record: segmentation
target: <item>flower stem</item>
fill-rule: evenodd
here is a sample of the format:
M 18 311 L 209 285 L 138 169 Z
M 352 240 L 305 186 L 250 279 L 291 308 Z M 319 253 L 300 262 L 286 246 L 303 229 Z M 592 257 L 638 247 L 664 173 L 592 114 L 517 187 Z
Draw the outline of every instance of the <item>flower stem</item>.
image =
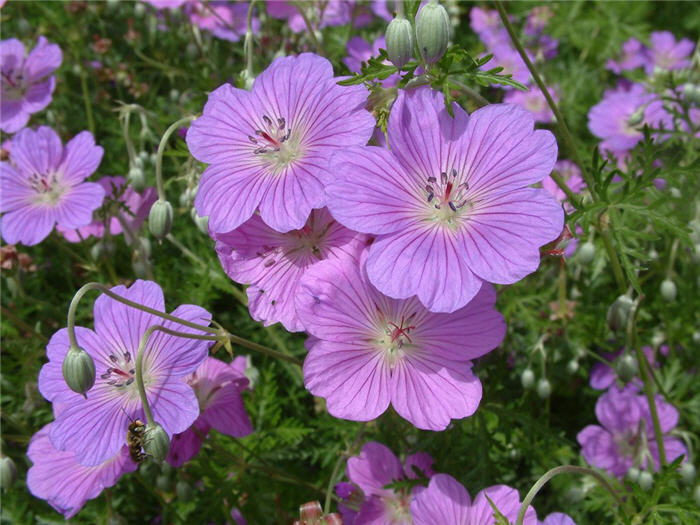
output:
M 246 58 L 246 71 L 249 79 L 253 78 L 253 42 L 252 23 L 253 7 L 257 0 L 251 0 L 247 13 L 246 24 L 246 32 L 244 42 L 244 50 Z
M 88 122 L 88 129 L 94 138 L 95 135 L 95 124 L 93 115 L 92 106 L 90 99 L 89 91 L 87 83 L 87 75 L 85 71 L 85 67 L 81 65 L 80 73 L 80 77 L 81 87 L 87 120 Z
M 350 457 L 354 452 L 354 450 L 362 438 L 366 426 L 366 422 L 363 422 L 360 426 L 357 434 L 352 444 L 348 447 L 347 451 L 340 455 L 335 465 L 331 474 L 326 492 L 326 496 L 324 506 L 324 514 L 328 514 L 330 511 L 330 506 L 333 493 L 333 489 L 338 471 L 343 461 Z
M 606 478 L 600 473 L 590 468 L 571 465 L 563 465 L 554 468 L 548 471 L 537 480 L 525 497 L 519 511 L 517 518 L 516 525 L 522 525 L 528 507 L 541 488 L 551 479 L 559 474 L 566 473 L 590 474 L 605 490 L 611 494 L 616 501 L 619 507 L 623 508 L 625 504 Z
M 303 19 L 307 28 L 310 37 L 314 45 L 314 47 L 317 53 L 322 56 L 326 56 L 325 55 L 322 48 L 317 38 L 311 22 L 309 18 L 303 3 L 304 2 L 297 1 L 293 2 Z
M 175 122 L 167 129 L 162 137 L 158 147 L 156 161 L 155 170 L 157 190 L 159 199 L 164 201 L 167 200 L 165 194 L 162 177 L 162 161 L 163 153 L 169 139 L 173 132 L 177 130 L 180 126 L 193 120 L 197 117 L 195 116 L 188 116 L 180 119 Z
M 654 431 L 655 439 L 657 444 L 659 456 L 659 461 L 662 466 L 667 464 L 665 450 L 665 446 L 663 440 L 663 433 L 661 428 L 651 383 L 649 379 L 650 373 L 649 374 L 650 367 L 645 355 L 638 343 L 635 347 L 636 354 L 639 365 L 639 372 L 643 382 L 643 387 L 651 415 Z
M 611 264 L 616 282 L 621 293 L 626 292 L 626 280 L 610 236 L 607 227 L 602 224 L 603 213 L 598 220 L 597 228 Z
M 303 362 L 295 357 L 287 355 L 278 351 L 232 334 L 227 334 L 227 337 L 234 343 L 244 347 L 278 359 L 292 363 L 298 366 L 302 366 Z

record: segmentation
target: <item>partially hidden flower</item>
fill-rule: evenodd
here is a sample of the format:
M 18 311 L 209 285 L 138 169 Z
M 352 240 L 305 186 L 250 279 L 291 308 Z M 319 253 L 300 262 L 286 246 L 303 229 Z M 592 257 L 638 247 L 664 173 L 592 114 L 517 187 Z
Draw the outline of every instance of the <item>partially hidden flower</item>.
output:
M 45 37 L 40 36 L 35 47 L 27 55 L 24 45 L 19 40 L 12 38 L 0 42 L 0 129 L 6 133 L 14 133 L 25 127 L 31 115 L 46 108 L 51 101 L 55 85 L 55 78 L 52 74 L 62 63 L 62 53 L 59 45 L 49 43 Z
M 131 233 L 137 232 L 149 213 L 151 206 L 157 199 L 156 189 L 152 187 L 145 188 L 140 194 L 133 187 L 128 186 L 124 177 L 116 176 L 107 176 L 98 180 L 97 184 L 103 187 L 109 200 L 118 201 L 124 208 L 117 205 L 110 216 L 109 221 L 109 233 L 113 236 L 122 234 L 124 222 Z M 105 220 L 96 216 L 90 224 L 76 229 L 68 229 L 59 225 L 57 229 L 65 239 L 72 243 L 76 243 L 91 237 L 103 238 L 105 230 Z
M 575 521 L 571 517 L 566 514 L 559 512 L 554 512 L 547 515 L 545 519 L 539 524 L 544 525 L 576 525 Z
M 223 85 L 210 94 L 202 116 L 193 123 L 187 134 L 187 142 L 191 152 L 197 159 L 211 165 L 203 172 L 195 202 L 197 213 L 201 216 L 209 216 L 209 229 L 214 233 L 226 233 L 236 228 L 249 219 L 258 207 L 263 221 L 273 229 L 282 232 L 303 228 L 312 209 L 325 206 L 324 182 L 331 177 L 328 164 L 332 153 L 351 146 L 367 144 L 376 123 L 365 107 L 366 90 L 361 86 L 342 87 L 336 84 L 331 64 L 325 59 L 309 53 L 303 55 L 278 58 L 256 79 L 251 92 Z
M 245 35 L 247 28 L 247 13 L 249 9 L 249 2 L 230 2 L 218 0 L 205 2 L 195 1 L 186 2 L 185 10 L 191 23 L 219 38 L 233 42 L 237 42 Z M 256 16 L 251 19 L 251 29 L 254 34 L 258 32 L 260 23 Z
M 656 67 L 666 71 L 687 68 L 691 65 L 690 57 L 695 46 L 692 40 L 685 38 L 677 41 L 672 33 L 668 31 L 657 31 L 650 34 L 650 46 L 648 50 L 648 54 L 649 60 L 645 63 L 645 67 L 647 74 L 652 75 Z
M 367 236 L 351 231 L 335 221 L 326 208 L 311 211 L 308 221 L 302 229 L 281 233 L 267 226 L 257 214 L 252 217 L 240 227 L 228 233 L 215 235 L 217 253 L 227 275 L 236 282 L 251 285 L 247 287 L 248 305 L 252 317 L 267 326 L 280 321 L 288 331 L 302 331 L 304 327 L 296 313 L 295 298 L 298 294 L 300 281 L 307 271 L 320 261 L 327 259 L 342 259 L 358 255 L 367 241 Z
M 555 163 L 553 171 L 559 174 L 570 189 L 577 194 L 583 191 L 586 186 L 582 176 L 580 168 L 574 163 L 568 160 L 559 160 Z M 565 211 L 571 214 L 574 210 L 572 205 L 566 201 L 567 197 L 565 193 L 550 176 L 546 176 L 542 181 L 542 187 L 560 202 L 564 204 Z
M 63 406 L 51 427 L 50 438 L 55 449 L 74 452 L 77 461 L 85 465 L 96 466 L 117 454 L 124 444 L 130 421 L 145 418 L 135 379 L 135 367 L 140 340 L 150 326 L 161 325 L 171 330 L 202 334 L 196 330 L 128 306 L 102 294 L 94 303 L 94 330 L 76 326 L 77 343 L 94 359 L 97 376 L 95 384 L 87 393 L 87 400 L 69 389 L 62 377 L 61 365 L 69 346 L 67 329 L 61 329 L 53 335 L 47 346 L 48 363 L 43 366 L 39 375 L 39 390 L 48 401 Z M 207 355 L 209 342 L 178 337 L 155 330 L 145 347 L 143 361 L 143 377 L 146 394 L 154 419 L 171 436 L 189 428 L 199 415 L 199 404 L 192 387 L 183 379 L 200 365 Z M 162 289 L 154 282 L 138 280 L 128 288 L 122 285 L 112 288 L 112 292 L 132 301 L 159 311 L 165 311 Z M 212 316 L 198 305 L 180 305 L 170 315 L 207 326 Z
M 539 89 L 535 85 L 527 91 L 513 90 L 507 91 L 503 100 L 505 103 L 516 104 L 531 112 L 536 122 L 549 123 L 554 122 L 555 118 L 553 113 L 546 100 Z M 557 90 L 550 87 L 550 93 L 556 103 L 559 100 Z
M 372 21 L 372 15 L 366 7 L 355 0 L 328 0 L 324 2 L 305 2 L 301 3 L 285 0 L 274 0 L 266 2 L 267 14 L 273 18 L 286 20 L 291 31 L 297 33 L 308 30 L 307 24 L 299 9 L 304 9 L 310 24 L 316 31 L 324 27 L 345 25 L 351 22 L 355 28 L 363 27 Z
M 625 71 L 634 69 L 640 67 L 646 66 L 649 60 L 646 47 L 636 38 L 632 37 L 622 44 L 622 53 L 618 60 L 609 59 L 606 63 L 606 68 L 615 73 L 619 74 Z
M 349 40 L 346 47 L 348 56 L 343 59 L 343 63 L 347 66 L 350 71 L 354 73 L 360 73 L 362 62 L 367 62 L 370 58 L 378 56 L 380 48 L 386 49 L 386 44 L 385 37 L 381 36 L 375 40 L 372 45 L 361 37 L 357 36 Z M 380 82 L 383 87 L 387 88 L 395 86 L 400 79 L 400 75 L 393 74 Z
M 599 390 L 606 390 L 616 383 L 617 375 L 615 369 L 602 362 L 596 362 L 591 369 L 589 379 L 589 385 L 593 388 Z M 642 349 L 648 363 L 653 367 L 658 368 L 660 365 L 656 362 L 654 349 L 650 346 L 644 346 Z M 623 354 L 624 350 L 620 350 L 614 353 L 603 354 L 603 357 L 614 365 L 619 357 Z M 641 391 L 642 381 L 637 377 L 632 380 L 631 384 Z M 632 357 L 636 364 L 636 353 L 632 352 Z M 637 370 L 640 368 L 637 362 Z
M 400 93 L 389 118 L 388 135 L 391 151 L 377 147 L 348 147 L 333 156 L 334 181 L 327 185 L 328 206 L 333 216 L 350 229 L 378 236 L 370 248 L 366 274 L 379 291 L 393 298 L 406 299 L 415 295 L 432 312 L 452 312 L 466 305 L 478 292 L 484 281 L 502 284 L 514 283 L 537 269 L 540 259 L 539 247 L 555 239 L 562 232 L 564 215 L 560 204 L 544 190 L 529 187 L 549 174 L 556 160 L 556 143 L 551 132 L 533 129 L 532 114 L 517 106 L 505 104 L 490 105 L 469 114 L 453 103 L 454 119 L 447 113 L 441 95 L 429 88 L 418 88 L 414 92 Z
M 101 206 L 105 193 L 103 187 L 96 183 L 84 182 L 97 168 L 102 159 L 103 148 L 95 144 L 92 134 L 86 131 L 81 132 L 64 146 L 55 131 L 43 125 L 36 130 L 27 128 L 16 134 L 12 140 L 9 161 L 0 163 L 0 210 L 3 214 L 1 226 L 3 240 L 8 243 L 37 244 L 48 236 L 56 224 L 63 228 L 72 229 L 84 226 L 91 222 L 93 211 Z
M 490 49 L 499 44 L 509 42 L 509 37 L 507 32 L 501 21 L 499 13 L 495 10 L 484 9 L 476 6 L 471 8 L 469 13 L 470 19 L 470 25 L 472 29 L 486 45 Z
M 243 403 L 242 392 L 248 388 L 249 382 L 244 374 L 246 358 L 240 355 L 230 364 L 211 357 L 205 359 L 195 372 L 184 379 L 193 389 L 199 404 L 200 415 L 190 428 L 183 433 L 173 436 L 167 461 L 174 467 L 179 467 L 198 453 L 203 439 L 211 429 L 233 437 L 242 437 L 252 433 L 253 429 Z
M 309 270 L 302 279 L 296 303 L 298 316 L 310 336 L 306 344 L 309 351 L 303 366 L 306 387 L 313 395 L 325 397 L 328 410 L 333 416 L 358 421 L 372 420 L 382 414 L 391 404 L 398 413 L 418 428 L 443 431 L 452 420 L 472 415 L 481 401 L 482 385 L 472 371 L 472 360 L 484 355 L 500 344 L 505 334 L 505 324 L 502 317 L 493 307 L 496 297 L 492 287 L 486 283 L 467 306 L 450 314 L 429 312 L 416 298 L 397 300 L 383 295 L 370 285 L 364 273 L 355 261 L 334 259 L 321 262 Z

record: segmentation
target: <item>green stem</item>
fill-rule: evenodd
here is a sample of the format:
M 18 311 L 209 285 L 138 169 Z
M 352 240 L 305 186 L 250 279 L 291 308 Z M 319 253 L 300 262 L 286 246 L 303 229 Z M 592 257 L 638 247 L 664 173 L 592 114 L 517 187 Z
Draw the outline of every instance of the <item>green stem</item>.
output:
M 331 474 L 326 492 L 326 496 L 324 506 L 324 514 L 328 514 L 330 511 L 330 506 L 333 493 L 333 489 L 338 471 L 343 461 L 344 461 L 354 453 L 354 450 L 361 439 L 367 423 L 362 423 L 354 440 L 346 452 L 340 455 L 335 465 Z
M 395 1 L 396 13 L 396 18 L 402 19 L 405 18 L 405 10 L 404 1 L 406 0 L 397 0 Z
M 643 382 L 643 386 L 652 419 L 655 438 L 657 444 L 660 464 L 663 466 L 667 464 L 664 441 L 663 443 L 663 433 L 661 428 L 653 392 L 651 383 L 649 377 L 649 373 L 650 367 L 642 350 L 640 345 L 636 344 L 635 348 L 637 359 L 639 366 L 639 372 Z
M 670 278 L 672 274 L 673 268 L 675 261 L 679 244 L 679 239 L 675 238 L 672 244 L 666 274 L 666 278 Z
M 88 125 L 88 129 L 93 136 L 95 136 L 95 126 L 93 114 L 91 101 L 87 83 L 87 75 L 85 71 L 83 66 L 81 66 L 80 75 L 81 87 Z
M 167 129 L 162 137 L 158 147 L 156 161 L 155 170 L 157 189 L 159 199 L 165 201 L 166 199 L 162 177 L 162 162 L 163 152 L 172 133 L 177 130 L 180 126 L 193 120 L 197 117 L 195 116 L 188 116 L 180 119 L 175 122 Z
M 303 362 L 293 356 L 287 355 L 278 351 L 240 337 L 232 334 L 227 334 L 227 337 L 234 343 L 244 347 L 275 358 L 292 363 L 298 366 L 302 366 Z
M 131 107 L 128 108 L 125 108 L 126 113 L 124 115 L 122 123 L 123 132 L 126 146 L 129 157 L 129 169 L 134 165 L 136 154 L 130 135 L 130 123 Z
M 314 47 L 317 53 L 322 56 L 325 56 L 324 52 L 317 38 L 311 22 L 305 9 L 302 2 L 297 1 L 293 3 L 299 12 L 303 19 L 307 28 L 310 37 L 314 45 Z
M 257 0 L 252 0 L 249 5 L 246 21 L 246 33 L 244 43 L 244 50 L 246 58 L 246 70 L 248 75 L 248 79 L 252 79 L 253 75 L 253 40 L 252 23 L 253 7 Z
M 600 215 L 597 227 L 599 233 L 611 264 L 616 282 L 621 293 L 624 293 L 627 289 L 625 277 L 610 236 L 607 227 L 601 224 L 603 214 Z
M 527 509 L 532 501 L 539 491 L 547 482 L 558 474 L 567 473 L 587 474 L 595 478 L 602 487 L 613 496 L 620 508 L 624 506 L 623 501 L 604 476 L 598 472 L 590 468 L 571 465 L 563 465 L 551 469 L 539 478 L 527 494 L 520 508 L 517 518 L 516 525 L 522 525 Z

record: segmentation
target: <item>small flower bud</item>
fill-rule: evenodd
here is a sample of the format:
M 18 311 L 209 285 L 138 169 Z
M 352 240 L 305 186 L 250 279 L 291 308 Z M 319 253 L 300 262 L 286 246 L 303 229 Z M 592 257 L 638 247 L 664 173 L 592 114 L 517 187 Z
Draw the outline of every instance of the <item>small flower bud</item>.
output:
M 650 261 L 655 261 L 658 259 L 659 255 L 657 251 L 653 248 L 651 248 L 648 253 L 648 258 L 649 256 Z
M 145 13 L 145 7 L 142 3 L 138 2 L 134 5 L 134 15 L 138 18 L 142 18 Z
M 143 168 L 143 160 L 139 157 L 141 156 L 135 156 L 133 160 L 134 166 L 141 169 Z
M 696 470 L 693 464 L 689 462 L 684 462 L 681 466 L 679 470 L 680 472 L 681 478 L 683 482 L 689 485 L 693 482 L 696 474 Z
M 574 374 L 578 371 L 579 367 L 579 362 L 575 359 L 571 359 L 567 364 L 567 371 L 568 373 L 573 375 Z
M 609 308 L 607 314 L 607 321 L 610 328 L 614 331 L 624 330 L 627 324 L 630 312 L 634 303 L 630 297 L 626 295 L 620 295 Z
M 694 333 L 693 331 L 692 338 L 693 342 L 700 344 L 700 331 L 695 331 Z
M 647 471 L 642 471 L 639 476 L 639 482 L 640 488 L 645 491 L 649 490 L 653 485 L 653 481 L 654 483 L 653 477 L 651 473 Z
M 393 19 L 389 24 L 386 31 L 386 45 L 389 58 L 394 65 L 399 69 L 405 65 L 412 57 L 414 44 L 413 39 L 413 30 L 410 22 L 406 19 L 402 17 Z
M 677 288 L 675 284 L 671 279 L 667 278 L 661 284 L 660 290 L 662 298 L 667 302 L 671 302 L 675 301 L 677 294 Z
M 159 240 L 163 239 L 170 231 L 172 226 L 173 214 L 172 205 L 167 201 L 159 199 L 153 204 L 149 214 L 149 230 Z
M 537 395 L 542 399 L 548 398 L 551 394 L 552 389 L 551 384 L 546 378 L 541 378 L 538 382 L 536 387 Z
M 627 120 L 627 124 L 632 127 L 638 126 L 643 120 L 645 107 L 640 107 L 633 112 Z
M 535 379 L 535 375 L 532 370 L 528 368 L 523 371 L 521 377 L 521 382 L 522 386 L 526 389 L 530 389 L 534 385 Z
M 16 478 L 16 467 L 12 459 L 6 456 L 2 456 L 0 459 L 0 490 L 7 490 L 14 482 Z
M 17 31 L 20 35 L 24 35 L 28 34 L 31 30 L 32 28 L 32 24 L 25 18 L 19 18 L 17 21 L 17 26 L 16 24 Z
M 636 375 L 637 371 L 637 362 L 633 356 L 628 353 L 626 353 L 618 359 L 616 366 L 616 372 L 619 379 L 624 383 L 628 382 Z
M 142 163 L 145 163 L 149 161 L 149 154 L 147 151 L 143 150 L 141 150 L 138 154 L 138 158 L 140 159 Z
M 204 234 L 208 234 L 208 227 L 209 217 L 207 216 L 201 217 L 197 214 L 194 208 L 191 211 L 191 215 L 194 222 L 198 229 Z
M 170 100 L 176 103 L 180 96 L 180 92 L 176 89 L 171 89 L 171 90 L 169 94 Z
M 299 508 L 300 518 L 302 522 L 315 522 L 319 520 L 323 515 L 323 511 L 321 506 L 318 501 L 313 501 L 302 504 Z
M 157 476 L 155 482 L 158 489 L 162 491 L 169 491 L 172 485 L 169 476 L 161 474 Z
M 450 34 L 450 23 L 449 16 L 444 7 L 436 2 L 432 2 L 423 6 L 418 13 L 415 24 L 416 30 L 416 38 L 421 55 L 426 64 L 432 64 L 438 61 L 444 53 L 447 47 Z
M 191 499 L 193 491 L 190 484 L 183 480 L 179 480 L 176 485 L 175 490 L 178 500 L 187 501 Z
M 578 250 L 578 259 L 582 264 L 586 264 L 590 263 L 593 259 L 595 254 L 595 245 L 591 241 L 587 241 L 582 244 Z
M 127 176 L 128 182 L 137 192 L 141 192 L 145 187 L 145 177 L 142 168 L 136 165 L 134 165 L 129 171 Z
M 629 480 L 635 483 L 638 482 L 640 475 L 640 471 L 636 466 L 635 468 L 634 466 L 629 468 L 626 475 Z
M 144 452 L 158 462 L 161 462 L 165 460 L 169 452 L 170 446 L 170 441 L 167 434 L 161 425 L 157 423 L 148 424 L 144 433 L 143 446 Z
M 194 59 L 197 58 L 198 54 L 198 48 L 196 44 L 192 42 L 191 42 L 187 44 L 185 51 L 186 56 L 190 59 Z
M 90 355 L 82 348 L 71 346 L 65 356 L 62 365 L 62 371 L 64 379 L 71 390 L 77 393 L 84 395 L 94 384 L 96 376 L 94 361 Z

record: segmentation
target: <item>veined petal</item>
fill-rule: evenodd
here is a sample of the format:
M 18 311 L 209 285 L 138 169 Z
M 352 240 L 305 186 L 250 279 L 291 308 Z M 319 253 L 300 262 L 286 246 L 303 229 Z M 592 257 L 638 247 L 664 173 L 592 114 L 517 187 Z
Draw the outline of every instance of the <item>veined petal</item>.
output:
M 56 206 L 56 221 L 62 227 L 71 229 L 85 226 L 91 223 L 93 212 L 102 205 L 105 196 L 105 192 L 102 186 L 96 183 L 85 182 L 69 189 L 62 197 Z
M 392 492 L 383 487 L 389 483 L 402 479 L 404 475 L 400 461 L 390 449 L 381 443 L 370 441 L 363 446 L 359 455 L 351 457 L 347 460 L 346 472 L 349 479 L 359 487 L 367 496 L 374 495 L 384 495 Z
M 0 162 L 0 213 L 5 213 L 26 206 L 34 194 L 27 184 L 26 176 L 21 175 L 9 162 Z
M 0 224 L 0 229 L 2 232 L 2 236 L 6 243 L 11 244 L 21 243 L 28 246 L 36 245 L 47 237 L 51 232 L 55 224 L 55 212 L 53 209 L 41 206 L 28 205 L 17 208 L 3 215 Z
M 468 521 L 470 502 L 470 497 L 466 489 L 453 477 L 446 474 L 436 474 L 431 478 L 427 489 L 420 492 L 411 503 L 411 513 L 415 525 L 433 525 L 437 523 L 444 525 L 455 525 L 472 524 Z
M 59 170 L 63 175 L 63 180 L 76 184 L 82 181 L 96 171 L 102 159 L 104 151 L 102 147 L 95 144 L 94 136 L 89 131 L 83 131 L 71 139 L 65 146 L 60 163 Z
M 183 432 L 191 426 L 199 416 L 199 405 L 193 390 L 187 383 L 171 380 L 158 384 L 153 384 L 146 387 L 149 402 L 155 421 L 160 424 L 169 436 Z
M 36 130 L 24 129 L 13 138 L 12 149 L 12 159 L 19 170 L 27 176 L 34 173 L 41 174 L 46 174 L 57 168 L 60 162 L 63 150 L 60 139 L 54 130 L 46 126 L 41 126 Z
M 245 409 L 241 393 L 240 385 L 236 382 L 231 382 L 226 384 L 214 393 L 209 404 L 204 412 L 201 416 L 202 421 L 219 432 L 230 436 L 239 437 L 245 436 L 253 432 L 252 425 Z
M 475 498 L 469 512 L 469 518 L 467 522 L 471 525 L 495 525 L 496 521 L 494 511 L 491 503 L 507 518 L 509 522 L 515 522 L 521 505 L 520 498 L 517 490 L 505 485 L 496 485 L 487 488 L 479 492 Z M 537 518 L 534 508 L 529 506 L 525 514 L 523 525 L 538 525 Z

